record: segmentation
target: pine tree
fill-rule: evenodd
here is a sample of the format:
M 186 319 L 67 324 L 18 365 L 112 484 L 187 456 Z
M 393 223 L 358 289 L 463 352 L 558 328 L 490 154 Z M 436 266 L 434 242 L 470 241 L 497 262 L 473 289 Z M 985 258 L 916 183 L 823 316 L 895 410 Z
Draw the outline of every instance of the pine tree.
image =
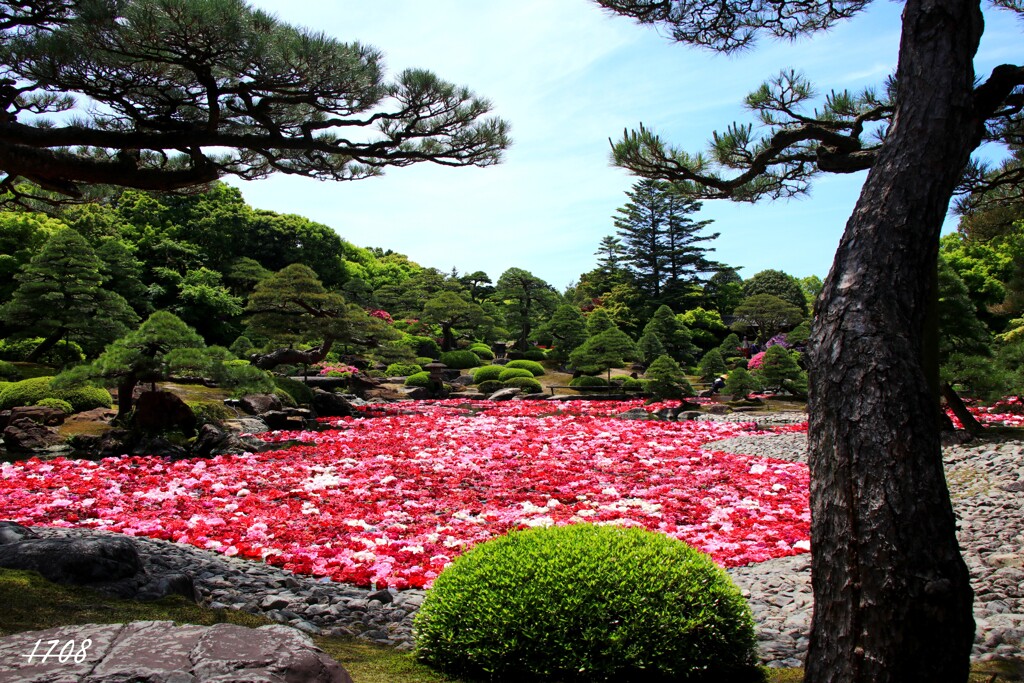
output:
M 654 398 L 660 399 L 693 397 L 695 393 L 679 364 L 668 355 L 662 355 L 655 360 L 644 375 L 648 381 L 647 388 Z
M 666 351 L 664 346 L 657 335 L 652 331 L 645 331 L 637 343 L 638 356 L 642 362 L 649 365 L 660 356 L 665 355 Z
M 658 336 L 668 355 L 678 362 L 686 364 L 691 364 L 698 349 L 691 341 L 692 337 L 689 330 L 677 317 L 667 305 L 661 305 L 644 328 L 644 334 L 651 332 Z
M 586 322 L 578 307 L 571 304 L 564 304 L 557 309 L 545 326 L 545 331 L 554 341 L 552 357 L 563 362 L 568 360 L 570 353 L 586 341 L 587 335 Z
M 29 362 L 34 362 L 63 339 L 75 340 L 88 352 L 98 353 L 105 344 L 122 335 L 139 319 L 123 297 L 103 288 L 103 264 L 85 239 L 73 230 L 65 228 L 54 233 L 16 278 L 19 284 L 11 300 L 2 310 L 2 315 L 11 326 L 19 329 L 22 335 L 43 337 L 43 341 L 28 355 Z
M 570 364 L 576 371 L 591 374 L 607 370 L 609 382 L 611 367 L 622 367 L 626 360 L 632 359 L 636 354 L 636 348 L 632 339 L 617 327 L 613 326 L 587 339 L 587 341 L 570 354 Z
M 701 359 L 698 365 L 698 373 L 702 380 L 709 383 L 726 372 L 726 368 L 724 360 L 718 348 L 707 351 Z

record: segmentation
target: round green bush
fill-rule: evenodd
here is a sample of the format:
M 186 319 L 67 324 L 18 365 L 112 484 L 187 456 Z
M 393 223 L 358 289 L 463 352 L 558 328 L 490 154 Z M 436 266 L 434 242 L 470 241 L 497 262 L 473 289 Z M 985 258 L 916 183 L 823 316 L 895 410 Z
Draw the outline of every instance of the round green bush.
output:
M 407 377 L 411 375 L 423 372 L 423 368 L 419 365 L 411 363 L 392 363 L 385 369 L 385 376 L 390 377 Z
M 430 386 L 430 374 L 427 372 L 419 372 L 407 377 L 404 383 L 405 386 L 429 388 Z
M 487 394 L 492 394 L 506 387 L 498 380 L 494 379 L 495 380 L 489 380 L 479 383 L 477 388 L 480 393 Z
M 39 401 L 49 398 L 60 399 L 70 404 L 74 413 L 101 407 L 109 408 L 112 404 L 112 398 L 109 392 L 103 388 L 87 385 L 61 389 L 55 389 L 50 386 L 53 377 L 46 376 L 23 380 L 7 385 L 0 393 L 0 411 L 18 406 L 27 406 L 36 405 Z
M 434 339 L 424 336 L 408 335 L 397 342 L 408 348 L 418 357 L 428 357 L 431 359 L 436 359 L 441 355 L 441 351 L 440 347 Z M 422 365 L 425 363 L 419 363 L 419 358 L 417 358 L 417 363 Z
M 521 389 L 523 393 L 543 393 L 543 386 L 537 380 L 532 377 L 525 377 L 519 376 L 502 381 L 503 386 L 508 387 L 517 387 Z
M 422 367 L 423 367 L 432 362 L 435 359 L 425 356 L 416 356 L 414 363 Z
M 48 365 L 63 366 L 81 362 L 86 357 L 80 345 L 73 341 L 63 340 L 41 356 L 37 362 Z M 0 358 L 10 361 L 25 361 L 33 350 L 45 340 L 41 337 L 36 338 L 0 340 Z
M 523 359 L 527 360 L 536 361 L 544 361 L 547 357 L 545 350 L 535 348 L 533 349 L 529 349 L 522 354 Z
M 485 381 L 492 380 L 497 380 L 505 367 L 500 365 L 486 365 L 478 368 L 473 372 L 473 383 L 478 384 Z
M 191 401 L 186 403 L 197 419 L 198 424 L 212 424 L 219 425 L 223 421 L 231 418 L 235 416 L 234 412 L 221 402 L 211 401 Z
M 466 350 L 457 350 L 441 353 L 439 361 L 450 368 L 461 369 L 475 368 L 481 365 L 481 360 L 474 352 Z
M 417 658 L 451 675 L 491 681 L 558 681 L 569 683 L 600 681 L 667 683 L 671 681 L 762 681 L 763 675 L 756 665 L 756 636 L 751 611 L 728 575 L 707 556 L 668 536 L 636 528 L 583 524 L 516 531 L 479 545 L 459 557 L 439 575 L 414 620 Z
M 583 375 L 569 381 L 569 386 L 574 388 L 599 387 L 604 387 L 608 386 L 607 381 L 603 378 L 595 376 Z
M 308 385 L 301 381 L 278 375 L 274 375 L 273 379 L 277 388 L 286 392 L 298 405 L 309 404 L 313 402 L 313 394 L 312 390 Z
M 512 360 L 504 367 L 511 368 L 526 369 L 534 376 L 540 376 L 545 374 L 545 369 L 539 362 L 532 360 Z
M 621 387 L 626 390 L 635 390 L 637 391 L 642 390 L 645 388 L 644 384 L 641 380 L 630 377 L 626 377 L 621 383 Z
M 21 379 L 21 373 L 15 365 L 6 361 L 0 361 L 0 379 L 7 381 L 17 381 Z
M 36 405 L 38 406 L 54 408 L 60 410 L 69 415 L 73 413 L 73 408 L 70 402 L 61 399 L 53 398 L 46 398 L 37 402 Z
M 486 344 L 474 344 L 466 349 L 472 352 L 484 361 L 489 361 L 494 359 L 495 355 L 491 349 Z
M 499 381 L 505 382 L 514 378 L 533 378 L 533 374 L 529 370 L 518 368 L 509 368 L 507 365 L 501 372 L 498 377 Z

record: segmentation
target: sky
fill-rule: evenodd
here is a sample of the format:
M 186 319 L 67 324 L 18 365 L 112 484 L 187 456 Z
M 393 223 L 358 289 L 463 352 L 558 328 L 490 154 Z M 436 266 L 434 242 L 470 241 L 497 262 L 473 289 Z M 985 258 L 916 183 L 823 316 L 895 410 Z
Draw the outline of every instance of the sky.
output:
M 735 121 L 752 121 L 742 106 L 744 96 L 785 68 L 798 68 L 821 92 L 879 86 L 897 65 L 900 3 L 874 2 L 868 11 L 813 38 L 795 42 L 762 40 L 754 49 L 736 56 L 723 56 L 672 42 L 657 30 L 607 12 L 588 0 L 327 0 L 250 0 L 250 4 L 276 15 L 281 21 L 323 32 L 342 41 L 357 41 L 381 49 L 390 75 L 407 68 L 425 68 L 492 101 L 494 114 L 510 122 L 513 143 L 499 166 L 455 168 L 429 164 L 386 170 L 383 177 L 347 182 L 328 182 L 278 175 L 259 181 L 234 181 L 251 207 L 304 216 L 329 226 L 354 245 L 397 250 L 423 266 L 464 273 L 483 269 L 495 281 L 508 267 L 524 268 L 561 290 L 596 266 L 595 253 L 602 237 L 616 233 L 611 219 L 638 178 L 610 164 L 610 141 L 642 123 L 676 146 L 692 152 L 703 150 L 712 133 Z M 809 198 L 752 204 L 708 200 L 694 219 L 713 220 L 708 232 L 719 232 L 711 258 L 737 268 L 744 278 L 771 267 L 798 277 L 827 275 L 844 226 L 855 203 L 865 174 L 819 176 Z M 1021 62 L 1020 23 L 1007 12 L 990 12 L 975 71 L 983 77 L 998 63 Z

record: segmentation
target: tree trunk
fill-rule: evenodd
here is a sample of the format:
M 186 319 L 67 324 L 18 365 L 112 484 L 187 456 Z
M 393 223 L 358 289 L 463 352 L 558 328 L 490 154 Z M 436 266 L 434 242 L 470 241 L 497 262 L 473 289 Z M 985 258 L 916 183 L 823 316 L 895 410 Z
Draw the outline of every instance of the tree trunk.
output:
M 981 424 L 968 409 L 956 392 L 948 382 L 943 382 L 941 387 L 942 395 L 946 402 L 965 430 L 972 436 L 979 436 L 982 432 L 984 428 Z
M 868 177 L 842 239 L 819 306 L 812 341 L 809 446 L 812 522 L 812 582 L 815 602 L 805 679 L 809 683 L 966 682 L 974 630 L 968 570 L 959 553 L 954 517 L 943 470 L 938 424 L 937 339 L 925 333 L 930 308 L 936 296 L 938 237 L 951 193 L 977 140 L 978 124 L 972 117 L 973 57 L 983 28 L 979 3 L 950 0 L 911 0 L 905 5 L 895 116 L 884 145 Z
M 320 346 L 307 350 L 301 350 L 289 348 L 277 349 L 265 354 L 253 354 L 250 358 L 250 363 L 263 370 L 270 370 L 282 364 L 301 364 L 306 365 L 319 363 L 326 357 L 333 345 L 334 339 L 329 337 Z
M 56 346 L 59 342 L 67 333 L 67 329 L 63 327 L 59 327 L 42 341 L 26 358 L 26 361 L 30 363 L 37 363 L 41 357 Z
M 115 421 L 122 422 L 126 419 L 133 407 L 134 401 L 134 390 L 138 383 L 138 378 L 132 373 L 122 378 L 118 385 L 118 409 L 115 417 Z

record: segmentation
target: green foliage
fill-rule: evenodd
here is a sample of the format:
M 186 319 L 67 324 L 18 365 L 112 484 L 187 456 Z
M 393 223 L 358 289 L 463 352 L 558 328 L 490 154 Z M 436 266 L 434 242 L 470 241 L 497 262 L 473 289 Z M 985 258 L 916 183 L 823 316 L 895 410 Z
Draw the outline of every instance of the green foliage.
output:
M 479 383 L 477 390 L 481 393 L 489 395 L 494 393 L 504 388 L 504 385 L 496 379 L 491 380 L 487 380 Z
M 742 330 L 756 328 L 759 342 L 763 343 L 778 333 L 791 328 L 803 321 L 804 315 L 800 308 L 776 296 L 769 294 L 756 294 L 745 299 L 734 311 L 737 320 L 733 325 L 734 329 Z
M 799 280 L 779 270 L 769 269 L 758 272 L 744 283 L 744 294 L 747 298 L 757 295 L 765 294 L 775 296 L 796 307 L 800 310 L 801 315 L 806 315 L 808 311 L 807 297 Z
M 808 343 L 811 332 L 811 328 L 810 321 L 804 321 L 790 331 L 786 336 L 786 342 L 792 346 L 805 345 Z
M 603 308 L 597 308 L 590 313 L 586 318 L 586 332 L 589 338 L 617 326 L 611 318 L 607 310 Z
M 726 334 L 727 329 L 718 311 L 708 311 L 701 307 L 697 307 L 680 314 L 676 318 L 690 330 L 693 343 L 701 349 L 706 351 L 713 347 L 717 346 L 722 335 Z
M 756 663 L 756 638 L 751 611 L 726 573 L 705 555 L 674 539 L 641 529 L 581 524 L 517 531 L 478 545 L 459 557 L 439 575 L 415 619 L 417 657 L 447 673 L 476 680 L 589 682 L 598 681 L 640 681 L 659 683 L 674 681 L 763 681 Z
M 600 387 L 608 387 L 608 381 L 601 377 L 586 375 L 582 375 L 569 381 L 569 386 L 575 388 Z
M 570 363 L 573 368 L 584 373 L 597 373 L 615 367 L 621 367 L 627 359 L 633 358 L 636 353 L 635 345 L 629 337 L 615 326 L 590 338 L 570 354 Z
M 273 375 L 273 380 L 277 388 L 288 393 L 295 402 L 300 405 L 307 405 L 313 402 L 313 393 L 310 387 L 304 382 L 280 375 Z
M 723 340 L 718 347 L 724 360 L 739 355 L 739 348 L 741 344 L 739 337 L 736 333 L 729 333 Z
M 0 361 L 0 380 L 11 381 L 16 381 L 22 378 L 21 372 L 18 369 L 14 364 L 4 361 Z
M 526 377 L 522 376 L 517 376 L 505 380 L 501 380 L 503 385 L 507 387 L 517 387 L 521 389 L 523 393 L 543 393 L 543 386 L 535 379 L 531 376 Z
M 53 377 L 38 377 L 8 384 L 0 394 L 0 411 L 18 406 L 29 406 L 38 404 L 41 400 L 52 398 L 63 400 L 70 404 L 74 413 L 101 407 L 110 408 L 113 402 L 110 393 L 102 388 L 86 385 L 63 388 L 56 388 L 52 385 Z
M 220 425 L 223 421 L 234 417 L 234 413 L 222 402 L 210 401 L 190 401 L 186 403 L 195 416 L 199 425 L 208 424 Z
M 798 395 L 805 395 L 807 390 L 807 374 L 800 369 L 795 354 L 778 345 L 773 345 L 766 350 L 761 365 L 753 371 L 754 377 L 760 382 L 763 387 L 780 388 Z
M 417 356 L 416 361 L 419 365 L 424 365 L 440 357 L 441 353 L 440 346 L 432 338 L 423 336 L 411 335 L 406 335 L 399 340 L 399 343 L 407 347 Z M 422 358 L 429 358 L 426 363 L 422 363 Z
M 759 381 L 747 369 L 738 367 L 729 372 L 723 392 L 732 396 L 737 399 L 745 398 L 752 392 L 758 391 L 762 388 Z
M 499 365 L 486 365 L 476 369 L 473 374 L 473 380 L 474 384 L 479 384 L 486 381 L 493 380 L 498 380 L 501 373 L 505 370 L 505 366 Z
M 487 361 L 494 360 L 495 356 L 494 352 L 492 351 L 490 347 L 484 344 L 474 344 L 467 348 L 470 351 L 474 353 L 483 361 Z
M 37 362 L 57 366 L 71 365 L 82 361 L 85 357 L 82 347 L 75 342 L 64 339 L 38 358 Z M 40 337 L 13 339 L 0 340 L 0 358 L 10 361 L 26 361 L 31 352 L 44 342 L 44 338 Z
M 479 357 L 471 351 L 465 350 L 442 352 L 439 360 L 450 368 L 463 369 L 475 368 L 481 365 L 481 361 Z
M 647 389 L 654 397 L 660 399 L 693 397 L 695 392 L 687 379 L 683 370 L 675 360 L 666 354 L 656 359 L 648 368 L 644 375 L 647 380 Z
M 535 375 L 528 370 L 523 368 L 511 368 L 507 366 L 501 371 L 497 379 L 502 382 L 515 378 L 527 377 L 531 378 Z
M 547 354 L 543 349 L 535 348 L 531 348 L 524 351 L 522 359 L 530 361 L 539 362 L 547 359 Z
M 626 390 L 636 391 L 647 390 L 649 383 L 644 380 L 636 379 L 631 377 L 627 377 L 622 380 L 621 387 Z
M 540 376 L 545 374 L 545 369 L 539 362 L 527 359 L 523 359 L 519 360 L 513 360 L 506 364 L 505 368 L 523 369 L 527 370 L 534 376 Z
M 423 372 L 423 368 L 419 365 L 412 363 L 392 363 L 385 369 L 385 376 L 390 377 L 405 377 L 422 372 Z
M 72 404 L 66 400 L 55 398 L 44 398 L 37 402 L 35 405 L 43 407 L 48 407 L 60 410 L 69 415 L 73 413 L 74 411 Z
M 414 359 L 416 364 L 422 367 L 433 362 L 434 358 L 427 356 L 418 356 Z
M 407 377 L 404 383 L 405 386 L 415 387 L 430 388 L 431 384 L 431 380 L 429 372 L 419 372 Z
M 502 312 L 506 324 L 516 338 L 515 348 L 522 351 L 526 350 L 535 330 L 555 309 L 559 303 L 559 296 L 551 285 L 527 271 L 517 268 L 510 268 L 501 275 L 496 284 L 495 298 L 502 302 Z
M 653 331 L 646 331 L 640 338 L 637 343 L 637 351 L 640 359 L 644 364 L 649 364 L 661 355 L 665 355 L 666 350 L 659 338 Z
M 698 367 L 698 374 L 703 381 L 710 382 L 719 376 L 725 374 L 727 368 L 720 352 L 717 348 L 709 351 L 702 357 Z
M 656 310 L 643 330 L 644 334 L 651 333 L 656 335 L 669 356 L 681 363 L 687 364 L 693 361 L 698 349 L 692 342 L 692 335 L 688 327 L 673 312 L 668 306 L 662 305 Z
M 567 361 L 570 353 L 587 339 L 586 322 L 578 306 L 570 304 L 563 304 L 557 308 L 545 325 L 544 331 L 553 341 L 552 357 L 559 361 Z
M 254 348 L 253 342 L 247 336 L 239 336 L 232 343 L 229 348 L 232 354 L 239 358 L 246 358 L 251 353 Z
M 230 363 L 223 363 L 223 372 L 215 379 L 222 387 L 231 390 L 232 397 L 238 397 L 250 394 L 275 393 L 276 386 L 273 378 L 269 373 L 249 364 L 237 365 Z

